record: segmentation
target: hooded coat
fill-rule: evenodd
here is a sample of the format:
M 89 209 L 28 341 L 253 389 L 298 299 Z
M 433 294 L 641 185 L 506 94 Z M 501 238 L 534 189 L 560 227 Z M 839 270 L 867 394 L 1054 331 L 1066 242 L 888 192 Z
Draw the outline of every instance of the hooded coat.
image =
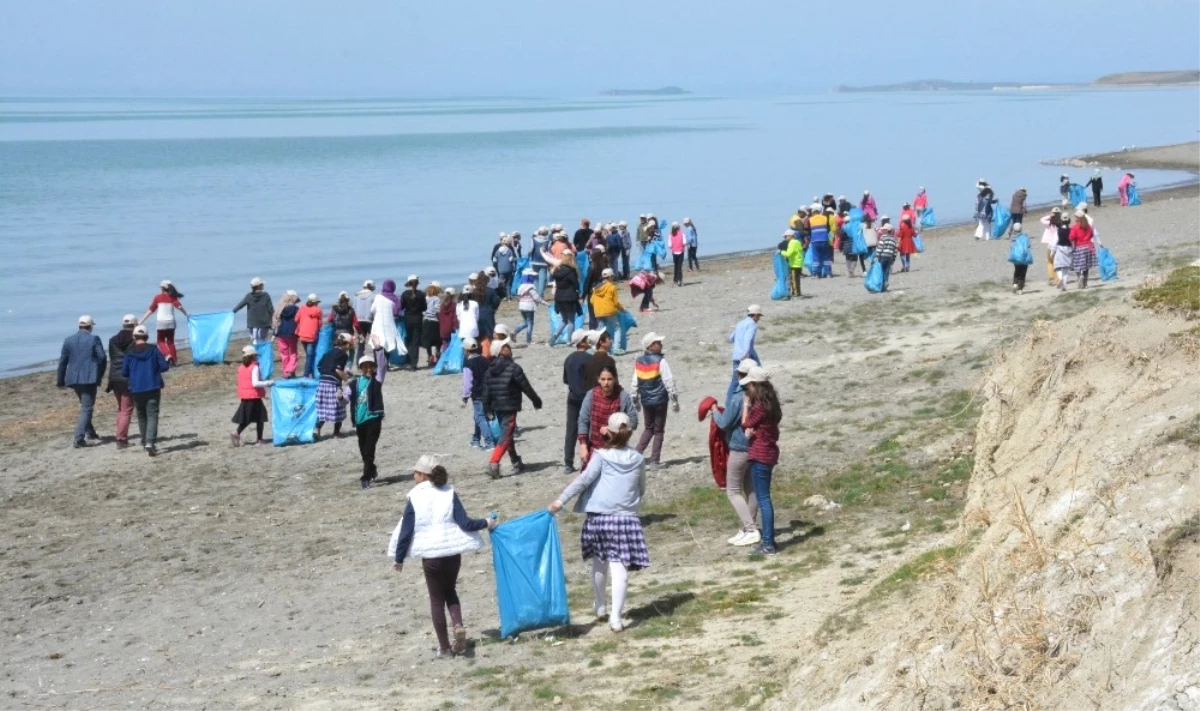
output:
M 272 327 L 274 305 L 270 296 L 263 290 L 250 290 L 233 309 L 234 314 L 243 308 L 247 308 L 247 329 L 268 329 Z
M 537 409 L 541 409 L 542 401 L 530 384 L 521 367 L 510 358 L 499 356 L 493 359 L 486 372 L 483 385 L 482 400 L 486 413 L 503 413 L 522 411 L 522 394 L 528 397 Z
M 169 371 L 170 365 L 160 350 L 154 345 L 144 342 L 136 343 L 126 351 L 122 365 L 122 373 L 128 381 L 130 392 L 134 394 L 162 389 L 165 385 L 161 374 Z

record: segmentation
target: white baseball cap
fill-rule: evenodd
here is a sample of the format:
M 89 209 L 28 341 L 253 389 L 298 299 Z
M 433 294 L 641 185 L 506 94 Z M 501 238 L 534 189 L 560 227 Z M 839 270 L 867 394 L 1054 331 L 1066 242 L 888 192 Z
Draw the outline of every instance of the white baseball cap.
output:
M 472 281 L 476 280 L 479 276 L 477 272 L 473 272 L 468 275 L 468 281 Z
M 615 275 L 611 268 L 605 268 L 601 273 L 602 278 L 611 278 Z
M 90 327 L 95 325 L 95 321 L 90 315 L 84 314 L 79 317 L 78 321 L 78 325 L 82 326 L 86 326 Z
M 761 307 L 757 304 L 752 304 L 747 307 L 747 315 L 762 315 L 762 311 Z
M 739 384 L 744 385 L 755 382 L 768 382 L 770 379 L 770 374 L 766 369 L 760 366 L 753 366 L 744 377 L 739 380 Z
M 358 359 L 358 363 L 360 366 L 364 364 L 375 364 L 376 362 L 374 355 L 364 355 Z
M 445 295 L 448 296 L 454 296 L 456 292 L 456 290 L 452 287 L 447 287 L 444 291 Z
M 608 417 L 607 427 L 610 432 L 615 432 L 621 429 L 622 427 L 629 428 L 631 424 L 628 416 L 623 412 L 615 412 Z
M 469 337 L 462 340 L 462 345 L 465 351 L 472 351 L 478 349 L 478 341 L 474 338 Z
M 644 349 L 649 348 L 653 343 L 657 342 L 662 343 L 665 339 L 665 337 L 652 331 L 644 336 L 643 337 L 641 342 Z
M 166 288 L 172 286 L 172 282 L 169 280 L 162 280 L 160 283 L 160 288 Z
M 511 346 L 511 341 L 508 339 L 503 339 L 501 340 L 493 340 L 490 345 L 490 354 L 493 358 L 501 355 L 502 349 L 506 346 Z
M 619 222 L 619 226 L 622 227 L 627 227 L 628 223 L 627 222 L 623 220 Z
M 500 333 L 506 335 L 506 336 L 510 334 L 509 328 L 504 324 L 496 324 L 493 329 L 493 333 Z
M 139 336 L 144 337 L 148 337 L 148 332 L 144 325 L 139 325 L 133 330 L 133 334 L 135 337 Z
M 488 267 L 485 269 L 485 273 L 490 276 L 494 276 L 498 273 L 494 267 Z
M 254 346 L 248 345 L 243 347 L 241 351 L 243 356 L 257 355 L 257 351 Z
M 263 280 L 259 277 L 255 277 L 250 280 L 250 285 L 253 289 L 253 287 L 259 287 L 264 285 Z
M 373 290 L 375 287 L 373 280 L 368 279 L 363 282 L 362 288 L 364 289 Z
M 320 299 L 316 293 L 311 293 L 307 296 L 306 303 L 320 303 Z
M 435 280 L 430 282 L 429 286 L 441 289 L 441 285 L 439 281 Z
M 606 329 L 600 328 L 588 332 L 588 339 L 590 343 L 594 346 L 598 344 L 602 336 L 606 333 Z
M 750 358 L 746 358 L 739 362 L 736 371 L 744 375 L 748 373 L 752 367 L 758 366 L 757 362 Z
M 432 472 L 434 468 L 441 466 L 441 461 L 436 455 L 428 454 L 424 454 L 417 461 L 412 468 L 412 472 L 418 472 L 428 474 Z
M 570 345 L 576 346 L 588 338 L 590 333 L 587 329 L 575 329 L 570 336 Z
M 136 315 L 132 314 L 125 314 L 122 318 L 122 325 L 136 325 L 138 321 Z
M 407 278 L 405 282 L 406 285 L 412 283 L 419 282 L 418 276 L 414 274 L 410 274 Z

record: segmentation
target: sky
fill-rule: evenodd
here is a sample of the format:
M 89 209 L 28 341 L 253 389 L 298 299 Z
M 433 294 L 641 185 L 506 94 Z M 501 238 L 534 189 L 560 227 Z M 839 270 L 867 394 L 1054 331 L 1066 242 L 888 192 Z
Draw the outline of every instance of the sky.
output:
M 1009 2 L 852 0 L 821 5 L 797 0 L 607 0 L 596 2 L 535 0 L 414 2 L 395 0 L 0 0 L 0 95 L 77 96 L 509 96 L 588 95 L 607 88 L 647 88 L 673 84 L 698 92 L 771 92 L 935 78 L 962 81 L 1084 82 L 1113 71 L 1200 68 L 1200 2 L 1193 0 L 1015 0 Z

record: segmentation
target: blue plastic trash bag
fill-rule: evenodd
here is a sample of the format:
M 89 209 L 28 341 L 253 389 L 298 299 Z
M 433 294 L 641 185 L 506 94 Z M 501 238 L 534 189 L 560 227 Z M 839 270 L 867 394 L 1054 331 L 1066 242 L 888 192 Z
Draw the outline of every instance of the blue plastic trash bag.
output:
M 1087 205 L 1087 192 L 1084 186 L 1077 183 L 1070 183 L 1068 197 L 1072 207 L 1082 204 Z
M 936 227 L 936 216 L 933 208 L 926 208 L 922 214 L 919 221 L 919 228 L 929 228 Z
M 498 444 L 500 442 L 501 428 L 499 419 L 495 417 L 487 418 L 487 420 L 493 442 Z
M 531 257 L 522 257 L 517 263 L 512 279 L 510 287 L 510 295 L 515 297 L 522 280 L 522 273 L 525 269 L 530 267 L 531 261 Z
M 1110 251 L 1105 247 L 1099 247 L 1097 254 L 1097 259 L 1102 281 L 1110 281 L 1118 278 L 1118 265 L 1117 261 Z
M 320 327 L 315 353 L 315 363 L 319 363 L 321 359 L 332 347 L 333 343 L 334 331 L 333 324 L 326 324 Z M 315 364 L 313 370 L 315 373 Z
M 224 362 L 224 358 L 233 329 L 234 315 L 231 311 L 197 314 L 189 314 L 188 319 L 189 343 L 194 364 L 220 364 Z
M 462 372 L 464 361 L 464 350 L 459 335 L 453 333 L 447 347 L 441 354 L 437 362 L 431 371 L 432 375 L 458 374 Z
M 634 268 L 638 271 L 649 271 L 653 269 L 653 265 L 651 259 L 652 256 L 656 257 L 660 266 L 663 264 L 667 256 L 664 244 L 661 239 L 657 239 L 650 242 L 643 247 L 636 264 Z
M 618 344 L 618 349 L 623 351 L 627 350 L 630 331 L 638 326 L 636 318 L 627 310 L 618 313 L 618 319 L 621 330 L 620 342 Z
M 863 227 L 861 220 L 855 220 L 851 219 L 844 224 L 843 229 L 851 240 L 853 254 L 858 255 L 866 255 L 869 250 L 865 237 Z
M 583 251 L 578 254 L 576 258 L 578 269 L 580 285 L 580 295 L 583 296 L 583 289 L 586 287 L 590 265 L 590 257 L 588 251 Z
M 564 567 L 555 518 L 548 511 L 542 510 L 498 525 L 490 534 L 496 580 L 501 637 L 508 638 L 527 630 L 570 624 Z
M 919 233 L 914 235 L 913 240 L 915 249 L 917 253 L 924 253 L 923 241 Z
M 868 292 L 873 293 L 878 293 L 882 291 L 883 287 L 883 269 L 878 260 L 872 259 L 869 265 L 864 281 L 864 285 Z
M 865 218 L 865 213 L 860 207 L 852 207 L 847 214 L 848 220 L 853 221 L 862 222 Z
M 585 319 L 584 314 L 581 313 L 576 316 L 574 328 L 565 330 L 553 344 L 554 345 L 568 344 L 570 340 L 571 331 L 584 328 Z M 552 306 L 549 311 L 549 321 L 550 335 L 553 336 L 562 325 L 562 320 L 556 309 Z
M 266 380 L 272 378 L 274 358 L 272 341 L 264 341 L 254 345 L 258 355 L 258 364 L 260 372 L 260 378 Z
M 814 244 L 810 242 L 810 243 L 806 249 L 803 260 L 803 266 L 811 273 L 816 271 L 819 267 L 819 263 Z
M 1012 217 L 1010 212 L 1000 204 L 996 204 L 993 209 L 993 220 L 990 239 L 999 239 L 1006 233 L 1011 225 Z
M 1034 260 L 1027 235 L 1021 233 L 1014 238 L 1011 246 L 1008 261 L 1016 265 L 1032 265 Z
M 1130 183 L 1127 188 L 1127 194 L 1128 206 L 1140 206 L 1142 203 L 1137 189 L 1134 184 Z
M 272 439 L 275 446 L 312 443 L 317 420 L 316 399 L 318 380 L 304 378 L 280 380 L 274 385 L 272 397 Z
M 408 364 L 407 355 L 407 351 L 402 351 L 398 348 L 387 353 L 389 365 L 395 367 L 404 367 Z M 396 318 L 394 321 L 398 334 L 399 341 L 402 345 L 406 340 L 406 334 L 407 330 L 403 318 Z
M 789 273 L 789 268 L 786 260 L 781 253 L 777 251 L 773 259 L 773 264 L 775 276 L 775 284 L 769 297 L 773 300 L 790 300 Z

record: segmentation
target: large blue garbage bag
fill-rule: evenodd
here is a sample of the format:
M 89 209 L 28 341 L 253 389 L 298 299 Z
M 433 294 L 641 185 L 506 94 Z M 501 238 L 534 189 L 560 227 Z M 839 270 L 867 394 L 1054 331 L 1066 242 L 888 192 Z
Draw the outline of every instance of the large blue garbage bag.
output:
M 865 213 L 860 207 L 853 207 L 848 211 L 847 216 L 848 220 L 853 221 L 862 222 L 865 218 Z
M 404 367 L 408 364 L 407 356 L 407 352 L 402 352 L 399 348 L 388 352 L 388 362 L 390 366 L 397 367 Z M 395 318 L 394 321 L 399 337 L 400 343 L 403 344 L 407 340 L 406 336 L 407 330 L 403 318 Z
M 564 567 L 555 518 L 548 511 L 542 510 L 498 525 L 490 534 L 496 580 L 501 636 L 507 638 L 526 630 L 570 624 Z
M 852 249 L 852 253 L 856 255 L 866 255 L 869 251 L 864 234 L 862 220 L 862 210 L 855 208 L 849 212 L 847 221 L 843 225 L 843 230 L 851 241 Z M 857 212 L 858 217 L 855 216 Z
M 1029 238 L 1023 232 L 1014 238 L 1011 246 L 1008 261 L 1016 265 L 1032 265 L 1034 260 L 1030 247 Z
M 312 443 L 317 420 L 316 399 L 318 380 L 304 378 L 279 380 L 272 390 L 272 439 L 275 446 Z
M 224 358 L 233 329 L 234 315 L 231 311 L 188 315 L 188 324 L 189 343 L 194 364 L 219 364 L 224 362 Z
M 1082 204 L 1087 205 L 1087 190 L 1083 185 L 1076 183 L 1070 183 L 1068 197 L 1072 207 Z
M 627 310 L 618 313 L 618 319 L 621 329 L 621 336 L 618 345 L 618 349 L 623 351 L 627 350 L 628 342 L 628 338 L 631 330 L 637 327 L 637 322 L 634 316 Z
M 819 266 L 819 259 L 818 259 L 814 244 L 810 242 L 810 243 L 806 249 L 803 260 L 803 265 L 811 273 L 815 272 Z
M 522 273 L 525 269 L 530 267 L 531 261 L 531 257 L 522 257 L 517 263 L 512 279 L 510 287 L 510 295 L 514 297 L 517 295 L 517 291 L 522 279 Z
M 265 380 L 271 378 L 273 374 L 273 366 L 274 362 L 273 345 L 271 341 L 264 341 L 255 344 L 255 348 L 258 354 L 258 364 L 260 372 L 260 377 Z
M 883 269 L 880 263 L 875 258 L 870 261 L 866 275 L 863 281 L 864 285 L 868 292 L 873 293 L 878 293 L 882 291 L 883 287 Z
M 651 260 L 652 255 L 656 257 L 660 266 L 664 263 L 667 256 L 666 249 L 663 240 L 657 239 L 647 244 L 642 250 L 637 262 L 634 268 L 638 271 L 647 271 L 652 270 L 653 266 Z
M 432 375 L 458 374 L 462 372 L 465 357 L 462 343 L 456 332 L 453 334 L 447 347 L 441 354 L 437 362 L 431 371 Z
M 993 220 L 990 239 L 999 239 L 1007 232 L 1011 224 L 1012 218 L 1011 214 L 1003 205 L 995 204 L 993 211 Z
M 1110 251 L 1105 247 L 1099 247 L 1097 254 L 1097 259 L 1102 281 L 1110 281 L 1118 278 L 1118 265 L 1117 261 Z
M 789 267 L 786 259 L 780 252 L 776 252 L 773 260 L 773 264 L 775 276 L 775 284 L 769 297 L 773 300 L 790 300 L 789 273 Z
M 924 251 L 923 241 L 919 233 L 914 235 L 913 239 L 915 248 L 917 253 L 923 253 Z
M 1131 183 L 1127 188 L 1127 194 L 1128 206 L 1140 206 L 1142 203 L 1137 189 L 1135 185 Z
M 926 228 L 931 228 L 936 226 L 936 216 L 933 208 L 926 208 L 922 214 L 919 221 L 919 227 L 923 229 Z
M 326 324 L 320 327 L 315 353 L 315 363 L 319 363 L 321 359 L 332 347 L 333 343 L 334 331 L 333 324 Z
M 574 327 L 566 330 L 552 345 L 569 344 L 571 331 L 584 328 L 585 322 L 585 315 L 581 313 L 576 316 Z M 552 305 L 549 311 L 549 319 L 550 336 L 552 337 L 562 325 L 562 319 L 555 308 Z
M 578 254 L 576 260 L 578 268 L 581 297 L 586 286 L 589 274 L 590 264 L 590 257 L 588 251 L 583 251 Z

